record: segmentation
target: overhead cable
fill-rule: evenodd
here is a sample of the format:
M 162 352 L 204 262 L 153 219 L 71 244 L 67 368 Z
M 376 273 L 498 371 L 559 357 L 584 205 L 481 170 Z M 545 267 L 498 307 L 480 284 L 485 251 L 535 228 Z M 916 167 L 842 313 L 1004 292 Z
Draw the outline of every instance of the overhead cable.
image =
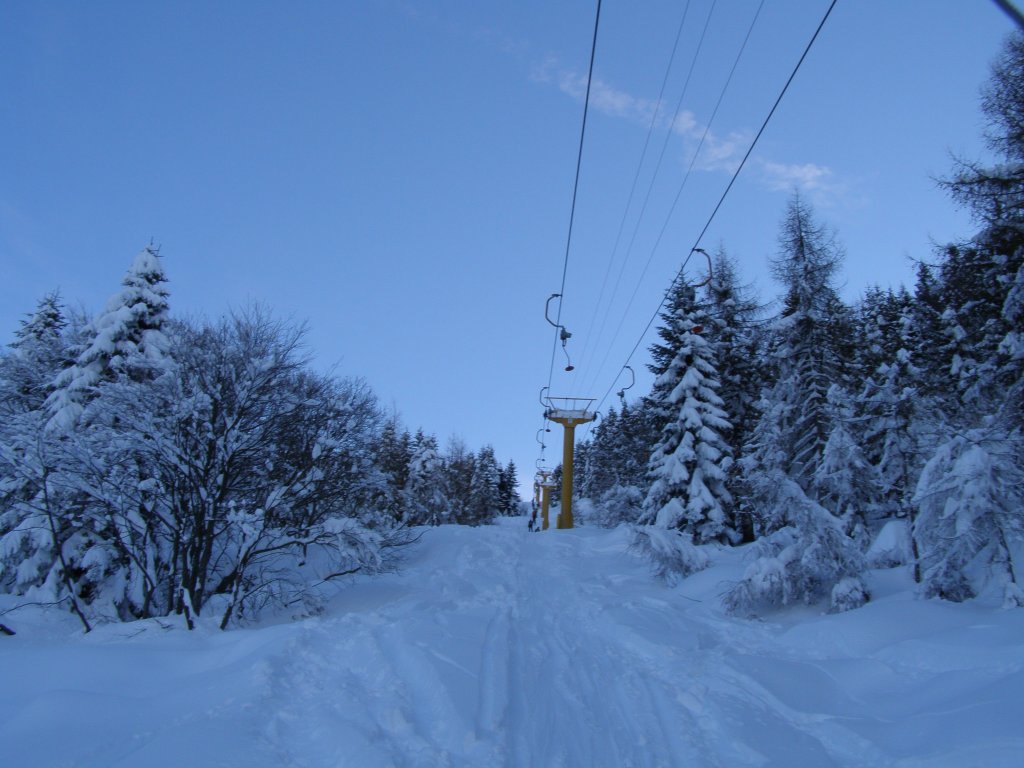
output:
M 567 333 L 561 323 L 562 309 L 564 305 L 564 296 L 575 214 L 587 120 L 601 9 L 601 0 L 597 0 L 584 105 L 570 213 L 559 295 L 558 311 L 556 315 L 554 339 L 551 354 L 547 387 L 549 392 L 553 376 L 554 364 L 559 341 L 563 339 L 563 334 Z M 547 429 L 548 417 L 545 413 L 543 428 Z M 543 459 L 544 446 L 542 443 L 541 462 Z
M 714 12 L 717 6 L 717 0 L 713 0 L 705 20 L 697 45 L 691 58 L 687 74 L 664 139 L 649 183 L 629 240 L 609 301 L 609 312 L 603 313 L 600 328 L 594 338 L 599 339 L 603 336 L 610 310 L 618 294 L 618 290 L 635 244 L 640 226 L 643 220 L 670 141 L 674 133 L 691 81 L 697 61 L 703 48 Z M 617 236 L 613 255 L 617 251 L 619 240 Z M 628 213 L 628 206 L 622 217 L 624 223 Z M 590 334 L 588 330 L 588 344 Z
M 662 299 L 644 328 L 619 371 L 597 406 L 598 411 L 614 388 L 617 379 L 638 349 L 664 306 L 665 302 L 677 283 L 682 277 L 688 263 L 713 221 L 745 165 L 814 44 L 838 1 L 833 0 L 830 4 L 758 131 L 694 243 L 693 247 L 681 265 L 667 291 L 663 294 Z
M 606 353 L 599 366 L 591 372 L 595 383 L 599 379 L 610 352 L 622 329 L 656 253 L 666 232 L 707 138 L 753 32 L 766 0 L 761 0 L 751 20 L 744 38 L 738 50 L 726 79 L 720 91 L 714 107 L 690 160 L 689 164 L 643 268 L 638 278 L 618 324 L 606 349 Z
M 566 281 L 572 238 L 582 159 L 595 57 L 601 7 L 601 0 L 597 0 L 594 26 L 583 113 L 569 221 L 561 281 L 561 286 L 559 291 L 560 297 L 555 324 L 556 328 L 552 348 L 548 384 L 550 388 L 553 375 L 555 357 L 560 339 L 561 316 L 564 303 Z
M 641 153 L 632 182 L 627 201 L 613 246 L 610 252 L 597 301 L 584 337 L 584 348 L 580 355 L 581 360 L 586 358 L 591 342 L 593 327 L 604 296 L 610 274 L 632 204 L 651 139 L 661 108 L 666 87 L 688 14 L 691 3 L 687 0 L 676 34 L 673 46 L 665 71 Z M 660 159 L 655 170 L 655 176 L 660 165 Z

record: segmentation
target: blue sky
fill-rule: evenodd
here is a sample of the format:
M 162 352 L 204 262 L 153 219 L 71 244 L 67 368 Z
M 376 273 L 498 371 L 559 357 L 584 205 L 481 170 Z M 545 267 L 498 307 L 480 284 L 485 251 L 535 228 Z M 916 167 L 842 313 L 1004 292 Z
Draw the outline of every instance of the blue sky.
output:
M 58 287 L 67 301 L 99 310 L 138 250 L 153 238 L 166 260 L 173 312 L 213 317 L 252 301 L 266 302 L 281 316 L 309 321 L 308 347 L 319 367 L 365 378 L 410 427 L 462 436 L 474 448 L 488 441 L 528 479 L 537 456 L 538 392 L 548 379 L 552 329 L 543 320 L 544 301 L 560 284 L 594 10 L 592 1 L 297 2 L 29 3 L 0 1 L 0 268 L 0 337 L 8 340 L 41 295 Z M 552 393 L 599 397 L 608 390 L 817 24 L 828 0 L 767 0 L 713 122 L 708 121 L 759 3 L 754 0 L 691 0 L 631 210 L 625 206 L 686 2 L 604 0 L 563 314 L 577 371 L 567 375 L 556 365 Z M 841 0 L 702 245 L 727 248 L 766 302 L 776 293 L 766 270 L 787 198 L 799 188 L 846 248 L 843 295 L 852 300 L 870 283 L 895 286 L 912 278 L 909 257 L 928 258 L 935 243 L 971 234 L 970 223 L 933 183 L 951 168 L 950 154 L 984 158 L 977 90 L 1012 23 L 988 0 Z M 693 71 L 678 119 L 671 119 L 692 61 Z M 667 135 L 670 139 L 654 183 L 652 168 Z M 705 23 L 708 31 L 699 56 L 693 54 Z M 646 340 L 632 366 L 642 371 Z M 650 187 L 645 217 L 636 215 Z

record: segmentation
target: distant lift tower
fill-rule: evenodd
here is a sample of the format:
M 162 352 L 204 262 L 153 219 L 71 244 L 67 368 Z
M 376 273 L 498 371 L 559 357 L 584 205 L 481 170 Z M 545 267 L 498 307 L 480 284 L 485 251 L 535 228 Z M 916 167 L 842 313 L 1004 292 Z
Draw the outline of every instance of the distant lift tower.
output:
M 541 512 L 541 529 L 546 531 L 549 527 L 549 519 L 550 497 L 552 488 L 554 488 L 554 484 L 551 480 L 552 471 L 548 470 L 539 470 L 537 474 L 537 479 L 535 485 L 537 494 L 540 496 L 539 501 Z
M 561 504 L 556 527 L 560 529 L 573 529 L 572 501 L 573 491 L 573 467 L 575 438 L 574 433 L 576 426 L 596 420 L 596 413 L 588 409 L 595 399 L 573 398 L 556 398 L 548 397 L 545 418 L 564 427 Z

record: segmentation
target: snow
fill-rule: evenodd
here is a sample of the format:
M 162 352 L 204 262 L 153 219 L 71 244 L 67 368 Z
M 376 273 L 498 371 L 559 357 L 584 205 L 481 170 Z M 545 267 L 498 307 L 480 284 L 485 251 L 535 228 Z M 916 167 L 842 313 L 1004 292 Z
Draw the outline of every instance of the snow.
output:
M 976 600 L 961 604 L 916 599 L 906 567 L 871 571 L 866 580 L 872 602 L 843 614 L 826 614 L 824 605 L 792 607 L 757 621 L 725 615 L 719 597 L 750 561 L 747 549 L 707 547 L 712 565 L 671 587 L 651 577 L 649 565 L 629 551 L 632 530 L 584 528 L 530 535 L 522 518 L 478 528 L 448 526 L 426 529 L 401 572 L 349 582 L 320 617 L 220 633 L 206 618 L 190 633 L 177 618 L 106 625 L 83 637 L 65 611 L 28 606 L 6 613 L 14 598 L 0 597 L 0 620 L 19 634 L 0 638 L 0 734 L 5 766 L 62 766 L 359 766 L 873 766 L 1020 766 L 1024 744 L 1024 612 Z
M 910 562 L 912 558 L 912 545 L 909 525 L 907 520 L 895 519 L 885 523 L 866 553 L 865 557 L 869 565 L 876 567 L 886 567 L 900 565 Z

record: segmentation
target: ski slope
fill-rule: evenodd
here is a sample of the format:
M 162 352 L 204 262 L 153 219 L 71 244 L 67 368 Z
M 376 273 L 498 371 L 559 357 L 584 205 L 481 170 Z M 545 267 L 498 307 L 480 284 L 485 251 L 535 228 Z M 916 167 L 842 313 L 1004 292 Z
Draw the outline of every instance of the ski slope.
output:
M 25 608 L 3 617 L 19 635 L 0 639 L 0 751 L 9 766 L 296 766 L 691 766 L 983 766 L 1024 766 L 1024 611 L 914 600 L 906 574 L 898 570 L 873 573 L 874 600 L 862 609 L 834 617 L 803 607 L 759 621 L 723 616 L 716 597 L 743 569 L 743 552 L 721 551 L 710 568 L 672 589 L 652 580 L 644 563 L 627 551 L 628 531 L 587 529 L 528 534 L 521 519 L 477 529 L 449 526 L 426 530 L 400 573 L 349 583 L 323 617 L 222 633 L 206 623 L 192 634 L 166 620 L 104 626 L 84 638 L 65 615 Z

